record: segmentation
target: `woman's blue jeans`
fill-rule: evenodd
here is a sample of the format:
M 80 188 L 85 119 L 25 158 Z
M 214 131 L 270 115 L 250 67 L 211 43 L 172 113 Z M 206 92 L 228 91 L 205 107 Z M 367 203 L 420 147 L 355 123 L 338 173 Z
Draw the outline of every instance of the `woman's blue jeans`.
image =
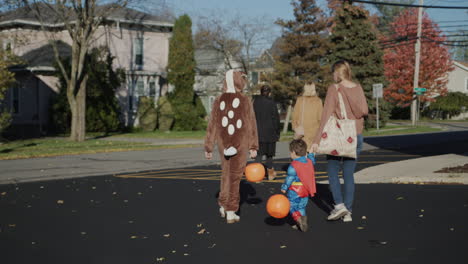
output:
M 350 211 L 352 211 L 352 205 L 353 205 L 355 186 L 354 181 L 354 174 L 356 166 L 357 159 L 327 155 L 327 170 L 329 182 L 329 186 L 332 193 L 335 204 L 345 203 L 346 208 Z M 363 142 L 363 138 L 360 133 L 357 137 L 357 155 L 358 157 L 362 149 Z M 344 188 L 343 193 L 342 191 L 340 182 L 338 174 L 340 170 L 341 164 L 342 162 L 343 166 L 343 170 Z

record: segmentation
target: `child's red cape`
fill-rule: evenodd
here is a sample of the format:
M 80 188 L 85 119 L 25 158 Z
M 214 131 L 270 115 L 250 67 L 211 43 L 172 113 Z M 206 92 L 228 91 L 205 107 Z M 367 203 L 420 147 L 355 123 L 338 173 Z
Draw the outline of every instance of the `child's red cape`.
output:
M 291 165 L 293 166 L 296 171 L 297 174 L 303 185 L 309 193 L 310 196 L 314 196 L 316 192 L 315 175 L 314 167 L 311 160 L 307 158 L 307 163 L 303 163 L 299 161 L 296 160 L 292 161 Z

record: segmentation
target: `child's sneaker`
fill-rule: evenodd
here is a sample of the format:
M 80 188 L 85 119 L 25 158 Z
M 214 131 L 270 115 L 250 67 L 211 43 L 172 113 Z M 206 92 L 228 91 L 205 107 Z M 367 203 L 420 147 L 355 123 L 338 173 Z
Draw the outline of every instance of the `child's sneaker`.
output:
M 327 220 L 337 220 L 344 216 L 345 215 L 349 213 L 349 212 L 344 205 L 345 204 L 339 204 L 334 206 L 336 207 L 331 211 L 330 215 L 327 218 Z
M 226 213 L 224 207 L 221 206 L 219 209 L 220 216 L 223 218 L 225 218 L 226 217 Z
M 306 232 L 308 230 L 307 217 L 308 216 L 300 216 L 297 221 L 299 228 L 302 232 Z
M 351 212 L 347 213 L 345 216 L 344 214 L 343 221 L 344 222 L 352 222 Z
M 227 215 L 226 220 L 227 218 L 227 223 L 230 224 L 235 223 L 240 221 L 240 217 L 237 214 L 236 215 L 234 211 L 226 211 Z

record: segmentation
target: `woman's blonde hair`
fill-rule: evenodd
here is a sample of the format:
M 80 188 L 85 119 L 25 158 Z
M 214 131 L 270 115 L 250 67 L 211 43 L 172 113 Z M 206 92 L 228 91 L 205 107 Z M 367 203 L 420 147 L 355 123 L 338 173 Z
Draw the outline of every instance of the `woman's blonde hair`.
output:
M 332 67 L 332 71 L 334 75 L 335 73 L 338 80 L 336 81 L 338 82 L 342 82 L 340 81 L 347 80 L 352 81 L 352 73 L 351 68 L 348 62 L 344 60 L 340 60 L 340 61 L 335 62 Z
M 303 88 L 303 92 L 302 95 L 305 96 L 315 96 L 317 95 L 316 90 L 315 83 L 313 82 L 306 82 Z

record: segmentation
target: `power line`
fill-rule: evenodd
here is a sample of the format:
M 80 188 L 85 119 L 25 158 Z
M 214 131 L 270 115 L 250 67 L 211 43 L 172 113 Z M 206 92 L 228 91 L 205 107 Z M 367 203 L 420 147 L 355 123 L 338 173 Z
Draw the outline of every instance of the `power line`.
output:
M 343 0 L 343 2 L 349 1 L 351 2 L 355 2 L 367 4 L 380 5 L 400 6 L 405 7 L 414 7 L 414 8 L 418 7 L 427 8 L 446 9 L 468 9 L 468 6 L 443 6 L 423 5 L 406 4 L 398 3 L 378 2 L 373 1 L 353 0 Z

